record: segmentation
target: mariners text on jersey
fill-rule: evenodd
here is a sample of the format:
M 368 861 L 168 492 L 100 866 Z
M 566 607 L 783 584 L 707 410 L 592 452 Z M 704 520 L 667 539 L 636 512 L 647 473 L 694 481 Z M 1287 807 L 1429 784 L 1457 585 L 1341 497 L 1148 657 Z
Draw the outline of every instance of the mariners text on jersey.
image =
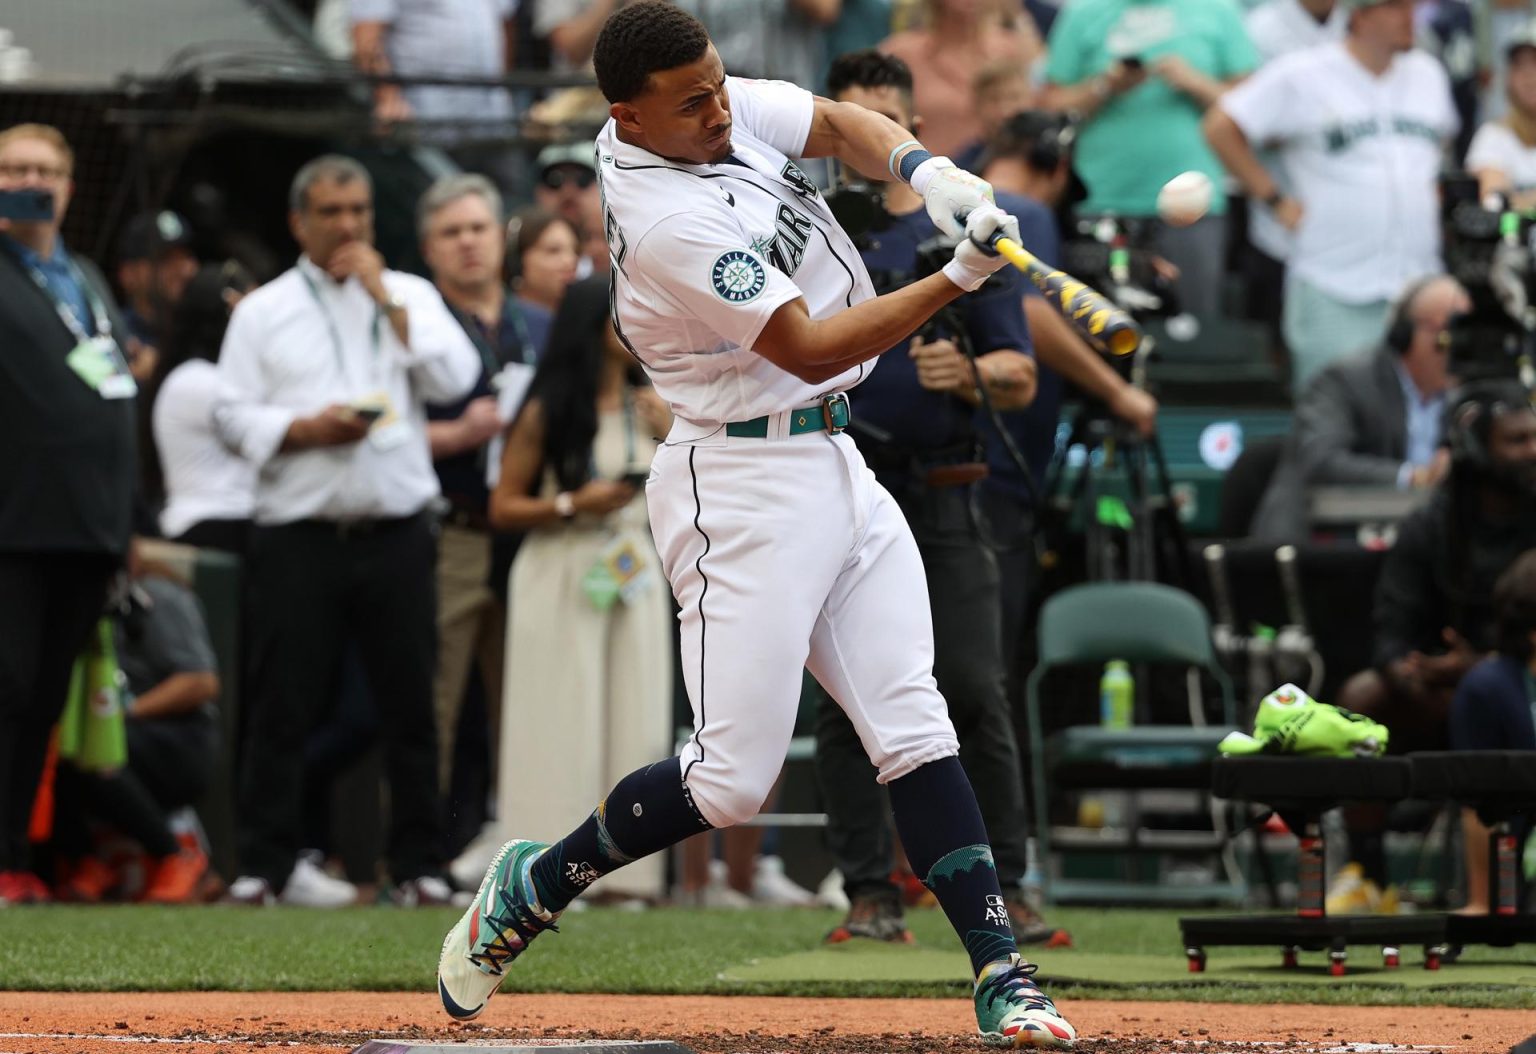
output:
M 743 420 L 807 405 L 820 394 L 850 388 L 864 378 L 871 364 L 854 367 L 822 385 L 810 385 L 750 350 L 770 316 L 786 303 L 803 296 L 812 319 L 822 319 L 875 295 L 855 246 L 837 224 L 816 186 L 792 160 L 804 149 L 813 114 L 813 95 L 788 83 L 727 78 L 733 128 L 731 157 L 716 165 L 696 165 L 665 159 L 621 140 L 611 119 L 596 141 L 606 234 L 613 267 L 614 323 L 622 339 L 645 366 L 659 394 L 670 403 L 684 432 L 703 436 L 723 422 Z

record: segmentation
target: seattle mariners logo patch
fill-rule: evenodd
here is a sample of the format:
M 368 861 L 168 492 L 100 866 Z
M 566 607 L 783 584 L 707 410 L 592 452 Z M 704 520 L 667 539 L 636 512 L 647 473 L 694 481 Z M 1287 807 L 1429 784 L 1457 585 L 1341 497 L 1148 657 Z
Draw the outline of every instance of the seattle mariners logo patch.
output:
M 760 262 L 744 250 L 730 250 L 720 255 L 713 264 L 711 275 L 714 291 L 724 300 L 731 303 L 743 303 L 751 300 L 763 291 L 767 283 L 766 271 Z

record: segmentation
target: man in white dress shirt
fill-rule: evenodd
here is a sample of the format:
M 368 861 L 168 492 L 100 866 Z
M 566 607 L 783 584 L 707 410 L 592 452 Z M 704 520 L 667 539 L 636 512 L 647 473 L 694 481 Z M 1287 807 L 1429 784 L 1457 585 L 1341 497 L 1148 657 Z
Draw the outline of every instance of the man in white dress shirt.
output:
M 428 900 L 447 890 L 435 875 L 440 864 L 437 763 L 432 694 L 436 655 L 435 600 L 436 536 L 429 507 L 440 494 L 426 434 L 424 401 L 452 401 L 470 391 L 480 366 L 473 347 L 430 282 L 386 269 L 373 241 L 371 182 L 361 164 L 329 154 L 301 168 L 292 185 L 290 227 L 304 253 L 294 267 L 244 299 L 233 313 L 219 362 L 232 396 L 215 414 L 223 438 L 259 467 L 250 562 L 248 643 L 253 675 L 240 795 L 242 877 L 230 888 L 233 900 L 333 906 L 350 901 L 353 889 L 298 857 L 306 732 L 330 709 L 327 696 L 345 640 L 355 641 L 381 721 L 391 793 L 388 865 L 405 901 Z

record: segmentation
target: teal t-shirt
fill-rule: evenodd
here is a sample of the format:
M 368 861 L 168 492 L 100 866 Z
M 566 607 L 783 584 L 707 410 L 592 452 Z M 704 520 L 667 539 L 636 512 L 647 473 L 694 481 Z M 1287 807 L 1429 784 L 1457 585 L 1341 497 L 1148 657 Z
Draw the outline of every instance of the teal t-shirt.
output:
M 1137 216 L 1154 215 L 1157 192 L 1167 180 L 1187 170 L 1204 172 L 1217 188 L 1211 212 L 1224 213 L 1223 170 L 1199 128 L 1204 113 L 1195 101 L 1150 72 L 1151 65 L 1160 57 L 1175 53 L 1201 72 L 1222 81 L 1247 74 L 1258 65 L 1258 55 L 1247 35 L 1235 0 L 1075 0 L 1063 6 L 1050 34 L 1046 79 L 1053 84 L 1072 85 L 1106 71 L 1112 61 L 1134 56 L 1150 67 L 1146 82 L 1104 105 L 1080 130 L 1075 155 L 1076 167 L 1090 193 L 1081 210 Z
M 832 60 L 848 52 L 873 48 L 892 34 L 892 0 L 843 0 L 838 19 L 824 30 L 825 48 L 825 59 L 818 73 L 818 81 L 812 90 L 819 94 L 825 93 L 827 89 L 826 79 Z

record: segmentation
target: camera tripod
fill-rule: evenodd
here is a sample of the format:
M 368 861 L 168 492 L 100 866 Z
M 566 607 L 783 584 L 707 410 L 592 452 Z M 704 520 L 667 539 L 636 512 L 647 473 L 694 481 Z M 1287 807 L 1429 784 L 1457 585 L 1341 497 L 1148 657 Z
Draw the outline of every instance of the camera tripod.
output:
M 1056 529 L 1043 539 L 1046 549 L 1041 561 L 1049 564 L 1075 522 L 1082 522 L 1088 581 L 1159 581 L 1159 546 L 1170 547 L 1174 584 L 1187 584 L 1191 577 L 1185 532 L 1177 513 L 1165 456 L 1158 436 L 1142 437 L 1131 425 L 1113 416 L 1103 403 L 1090 399 L 1079 409 L 1072 422 L 1066 444 L 1054 458 L 1043 489 L 1041 506 L 1051 511 Z M 1123 474 L 1127 495 L 1123 502 L 1107 489 L 1104 475 L 1117 469 Z M 1152 352 L 1152 339 L 1144 338 L 1142 347 L 1133 357 L 1133 383 L 1140 385 L 1144 359 Z M 1073 449 L 1081 447 L 1085 453 L 1074 480 L 1071 476 Z

